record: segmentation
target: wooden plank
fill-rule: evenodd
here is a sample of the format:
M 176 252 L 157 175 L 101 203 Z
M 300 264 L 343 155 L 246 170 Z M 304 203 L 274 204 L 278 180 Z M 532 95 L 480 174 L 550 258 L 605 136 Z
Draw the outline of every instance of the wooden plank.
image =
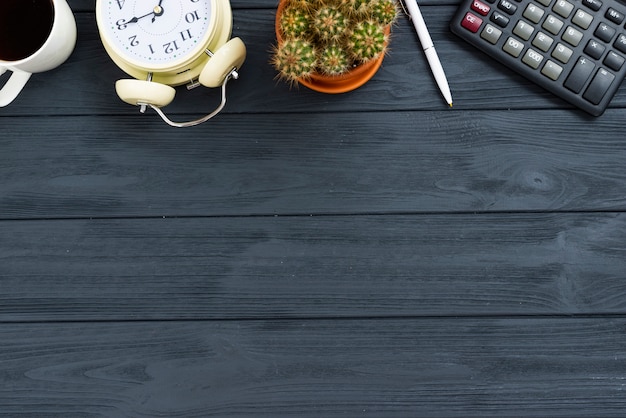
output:
M 275 80 L 276 72 L 269 64 L 269 52 L 275 39 L 273 26 L 274 8 L 238 10 L 234 17 L 234 35 L 242 38 L 248 46 L 248 56 L 238 80 L 229 83 L 228 105 L 225 113 L 310 112 L 393 110 L 413 110 L 436 111 L 448 110 L 434 82 L 413 29 L 408 20 L 402 19 L 394 29 L 391 50 L 381 69 L 371 81 L 356 91 L 341 95 L 330 95 L 313 92 L 304 87 L 292 90 L 284 83 Z M 44 114 L 69 115 L 115 114 L 126 115 L 138 115 L 138 110 L 122 102 L 114 92 L 114 81 L 129 77 L 118 69 L 104 51 L 97 33 L 94 14 L 90 13 L 77 13 L 79 37 L 75 52 L 62 67 L 33 77 L 24 91 L 12 105 L 0 110 L 0 116 Z M 463 42 L 449 32 L 448 25 L 456 6 L 442 6 L 424 7 L 424 14 L 444 65 L 454 94 L 455 109 L 448 112 L 470 109 L 540 109 L 571 108 L 568 104 L 526 81 Z M 197 116 L 208 113 L 219 103 L 219 92 L 215 89 L 198 88 L 191 92 L 180 86 L 175 100 L 166 110 L 174 116 L 192 112 Z M 612 106 L 618 108 L 626 107 L 626 92 L 619 92 Z M 571 110 L 579 118 L 587 118 L 582 112 Z
M 626 310 L 626 214 L 511 214 L 484 215 L 358 216 L 235 217 L 160 219 L 24 221 L 0 222 L 0 321 L 90 321 L 130 319 L 313 318 L 432 315 L 437 316 L 515 314 L 521 315 L 598 313 L 624 314 Z
M 3 120 L 0 141 L 0 219 L 28 218 L 122 216 L 192 216 L 223 215 L 489 211 L 622 210 L 626 207 L 626 143 L 623 139 L 623 113 L 609 110 L 605 117 L 589 121 L 567 111 L 469 112 L 443 112 L 396 112 L 260 115 L 224 115 L 206 125 L 184 130 L 162 127 L 156 115 L 46 118 L 42 127 L 32 118 L 10 118 Z
M 450 417 L 622 417 L 626 406 L 624 391 L 626 372 L 624 318 L 426 318 L 399 320 L 184 322 L 0 324 L 1 343 L 0 405 L 7 416 L 52 416 L 75 417 L 95 416 L 172 417 L 243 416 L 263 417 L 408 416 Z

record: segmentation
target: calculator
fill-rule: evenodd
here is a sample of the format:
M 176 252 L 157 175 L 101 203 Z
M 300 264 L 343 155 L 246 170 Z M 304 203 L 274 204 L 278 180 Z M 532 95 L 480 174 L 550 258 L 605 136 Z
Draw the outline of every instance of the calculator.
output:
M 609 104 L 626 74 L 626 0 L 463 0 L 450 25 L 451 31 L 509 68 L 593 116 L 600 116 Z

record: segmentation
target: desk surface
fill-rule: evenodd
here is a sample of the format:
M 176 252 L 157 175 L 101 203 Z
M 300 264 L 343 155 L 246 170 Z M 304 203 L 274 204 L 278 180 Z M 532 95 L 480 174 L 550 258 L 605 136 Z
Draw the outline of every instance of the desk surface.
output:
M 117 98 L 112 84 L 124 75 L 105 54 L 96 32 L 93 0 L 70 0 L 80 32 L 75 52 L 60 69 L 33 76 L 20 98 L 0 114 L 0 415 L 176 417 L 239 416 L 498 416 L 622 416 L 626 407 L 626 89 L 622 88 L 603 117 L 591 118 L 471 49 L 447 30 L 458 1 L 422 1 L 422 10 L 450 81 L 455 107 L 448 109 L 435 85 L 410 23 L 403 18 L 393 30 L 391 51 L 373 80 L 355 92 L 332 97 L 277 82 L 267 54 L 273 43 L 274 0 L 234 1 L 234 33 L 246 42 L 249 55 L 237 81 L 231 81 L 226 110 L 215 119 L 192 129 L 169 128 L 151 111 L 143 115 Z M 181 120 L 205 115 L 219 100 L 218 91 L 199 89 L 180 92 L 168 112 Z

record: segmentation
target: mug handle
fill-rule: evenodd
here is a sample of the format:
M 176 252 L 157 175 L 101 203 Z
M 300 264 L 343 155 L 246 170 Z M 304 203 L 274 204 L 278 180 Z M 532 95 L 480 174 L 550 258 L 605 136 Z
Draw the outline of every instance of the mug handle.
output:
M 29 79 L 31 75 L 31 73 L 19 71 L 13 71 L 13 73 L 2 88 L 0 90 L 0 107 L 4 107 L 11 103 L 17 96 L 21 91 Z M 0 67 L 0 75 L 7 71 L 8 68 Z

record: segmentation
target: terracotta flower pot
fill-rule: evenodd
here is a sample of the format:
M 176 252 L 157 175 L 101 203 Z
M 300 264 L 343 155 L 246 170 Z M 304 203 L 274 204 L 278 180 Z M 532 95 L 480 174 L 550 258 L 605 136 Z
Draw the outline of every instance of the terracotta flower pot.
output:
M 345 73 L 340 75 L 333 76 L 316 73 L 312 74 L 309 78 L 302 78 L 298 79 L 298 83 L 318 92 L 334 94 L 349 92 L 356 89 L 364 84 L 371 79 L 381 66 L 385 54 L 383 53 L 378 58 L 357 66 Z M 275 31 L 278 44 L 283 43 L 283 37 L 280 28 L 280 16 L 287 3 L 285 0 L 281 0 L 278 5 L 275 20 Z M 390 31 L 390 26 L 385 27 L 385 35 L 389 37 Z

